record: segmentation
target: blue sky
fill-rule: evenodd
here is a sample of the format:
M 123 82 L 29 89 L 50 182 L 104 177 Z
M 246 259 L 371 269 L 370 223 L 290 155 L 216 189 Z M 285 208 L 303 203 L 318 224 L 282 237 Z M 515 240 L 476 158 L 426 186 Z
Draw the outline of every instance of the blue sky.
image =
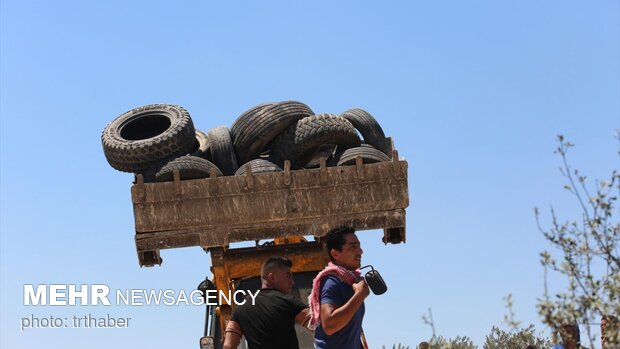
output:
M 407 244 L 383 246 L 379 231 L 360 232 L 366 261 L 377 266 L 390 286 L 388 294 L 368 298 L 364 326 L 372 347 L 400 342 L 412 347 L 432 334 L 420 317 L 432 307 L 437 333 L 448 337 L 467 335 L 480 345 L 492 325 L 501 325 L 506 312 L 502 298 L 513 293 L 516 317 L 543 330 L 534 307 L 543 290 L 543 272 L 537 254 L 549 247 L 537 230 L 532 208 L 540 206 L 548 223 L 547 208 L 552 204 L 563 218 L 575 217 L 578 212 L 558 170 L 560 159 L 553 154 L 556 135 L 562 133 L 577 146 L 570 151 L 571 162 L 591 177 L 604 179 L 619 166 L 615 130 L 620 128 L 620 4 L 616 1 L 533 1 L 303 2 L 269 1 L 219 4 L 196 1 L 60 2 L 1 0 L 0 5 L 0 196 L 0 346 L 8 348 L 65 347 L 128 347 L 139 344 L 154 348 L 195 347 L 202 332 L 203 309 L 194 307 L 22 307 L 23 283 L 104 283 L 113 288 L 193 288 L 209 271 L 209 257 L 198 248 L 163 251 L 164 264 L 158 268 L 139 269 L 135 252 L 130 194 L 131 175 L 112 170 L 103 156 L 99 135 L 108 122 L 129 109 L 149 103 L 175 103 L 187 108 L 199 130 L 232 123 L 241 112 L 258 103 L 293 99 L 305 102 L 316 112 L 338 113 L 357 106 L 374 114 L 409 165 L 410 206 L 407 212 Z M 128 329 L 42 329 L 20 332 L 19 319 L 32 314 L 39 316 L 94 315 L 130 316 L 134 321 Z M 561 280 L 552 279 L 551 287 L 561 287 Z

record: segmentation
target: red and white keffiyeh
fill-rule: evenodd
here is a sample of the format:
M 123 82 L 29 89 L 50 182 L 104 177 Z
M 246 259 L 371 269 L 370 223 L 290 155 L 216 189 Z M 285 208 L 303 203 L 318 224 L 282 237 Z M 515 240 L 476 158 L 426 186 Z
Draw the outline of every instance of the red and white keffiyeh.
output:
M 320 294 L 321 292 L 320 287 L 321 283 L 327 276 L 332 275 L 336 276 L 343 282 L 348 285 L 352 285 L 361 280 L 361 274 L 359 269 L 354 271 L 349 270 L 343 267 L 337 265 L 330 261 L 325 269 L 324 269 L 314 278 L 311 292 L 308 299 L 311 312 L 311 318 L 309 328 L 314 330 L 320 322 Z

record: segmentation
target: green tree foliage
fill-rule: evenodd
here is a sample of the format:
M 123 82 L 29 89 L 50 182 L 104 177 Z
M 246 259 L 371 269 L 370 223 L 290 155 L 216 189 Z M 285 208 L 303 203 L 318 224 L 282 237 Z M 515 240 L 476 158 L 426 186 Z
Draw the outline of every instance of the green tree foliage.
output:
M 396 345 L 397 344 L 393 345 L 392 349 L 411 349 L 407 346 L 404 346 L 399 343 Z
M 474 344 L 472 340 L 466 336 L 458 336 L 452 339 L 447 339 L 441 336 L 439 336 L 429 342 L 431 349 L 477 349 L 478 347 Z
M 563 221 L 557 217 L 555 210 L 551 209 L 551 224 L 547 229 L 541 226 L 538 208 L 535 211 L 538 227 L 555 250 L 555 254 L 544 250 L 541 254 L 541 262 L 545 269 L 545 276 L 549 270 L 559 274 L 567 280 L 567 288 L 551 295 L 545 277 L 545 293 L 537 306 L 544 323 L 556 330 L 563 324 L 578 323 L 582 328 L 582 344 L 586 333 L 591 349 L 596 341 L 591 328 L 592 324 L 598 324 L 603 316 L 620 314 L 620 212 L 616 205 L 620 190 L 620 173 L 616 170 L 612 171 L 610 179 L 606 181 L 597 181 L 591 186 L 586 177 L 568 164 L 567 151 L 574 146 L 560 135 L 558 139 L 559 147 L 555 150 L 562 160 L 561 172 L 567 181 L 565 188 L 577 201 L 581 214 L 577 219 Z M 618 331 L 614 332 L 611 341 L 618 341 Z
M 392 347 L 392 349 L 410 349 L 410 347 L 409 346 L 405 346 L 400 343 L 396 344 L 395 343 Z M 386 349 L 385 344 L 384 346 L 383 344 L 382 349 Z
M 517 331 L 513 331 L 507 332 L 496 327 L 492 327 L 490 334 L 486 336 L 485 342 L 482 349 L 524 349 L 529 345 L 533 345 L 537 348 L 541 349 L 550 348 L 553 344 L 550 340 L 542 335 L 542 333 L 538 334 L 535 333 L 535 329 L 533 323 L 526 328 L 521 329 Z
M 547 338 L 541 333 L 536 333 L 534 325 L 529 325 L 528 327 L 515 331 L 508 332 L 492 326 L 491 333 L 487 335 L 484 343 L 482 349 L 524 349 L 529 345 L 533 345 L 537 348 L 542 349 L 550 348 L 553 344 L 552 341 Z M 429 341 L 431 349 L 478 349 L 471 339 L 465 336 L 458 336 L 452 339 L 448 339 L 441 336 L 439 336 Z
M 486 337 L 482 349 L 525 349 L 528 345 L 532 345 L 539 349 L 545 349 L 550 348 L 554 343 L 541 333 L 536 333 L 534 325 L 532 324 L 525 328 L 519 329 L 518 326 L 519 322 L 514 319 L 514 314 L 512 310 L 512 297 L 510 294 L 506 299 L 510 315 L 505 317 L 505 320 L 511 329 L 509 332 L 502 330 L 497 327 L 493 326 L 490 333 Z M 433 334 L 429 342 L 431 349 L 478 349 L 471 339 L 465 336 L 458 336 L 453 339 L 447 339 L 442 336 L 437 336 L 435 332 L 435 327 L 431 309 L 429 309 L 428 314 L 422 315 L 423 322 L 431 327 Z

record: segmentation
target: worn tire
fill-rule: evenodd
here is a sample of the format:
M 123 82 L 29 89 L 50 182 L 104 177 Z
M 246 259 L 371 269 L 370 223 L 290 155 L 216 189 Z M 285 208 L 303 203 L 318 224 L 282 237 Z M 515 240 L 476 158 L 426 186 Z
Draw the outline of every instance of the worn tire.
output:
M 336 155 L 331 163 L 340 166 L 356 165 L 356 159 L 358 156 L 362 157 L 364 164 L 389 161 L 392 159 L 387 155 L 381 151 L 373 147 L 368 145 L 357 147 L 347 149 L 337 154 Z
M 119 116 L 106 126 L 101 136 L 104 153 L 107 160 L 113 168 L 121 171 L 138 173 L 160 165 L 177 156 L 189 153 L 196 145 L 195 130 L 191 119 L 187 111 L 180 106 L 165 104 L 152 104 L 133 109 Z
M 320 145 L 313 156 L 312 160 L 303 167 L 307 169 L 320 168 L 320 159 L 325 158 L 327 164 L 331 161 L 336 152 L 337 146 L 333 144 L 324 144 Z
M 359 146 L 361 142 L 353 125 L 343 117 L 331 114 L 321 114 L 304 118 L 296 122 L 290 126 L 279 136 L 274 140 L 271 149 L 269 160 L 281 166 L 287 159 L 291 161 L 291 168 L 295 169 L 300 168 L 307 164 L 312 158 L 319 147 L 324 144 L 334 144 L 346 148 Z
M 192 152 L 191 151 L 188 155 L 200 157 L 208 160 L 213 162 L 211 157 L 210 144 L 207 135 L 201 131 L 196 129 L 195 132 L 197 144 L 196 145 Z
M 260 114 L 263 110 L 272 106 L 277 103 L 269 102 L 256 105 L 242 113 L 233 123 L 230 129 L 231 137 L 233 140 L 233 146 L 235 143 L 235 139 L 238 138 L 239 134 L 243 132 L 244 129 L 247 128 L 247 122 L 256 118 L 255 114 Z M 241 160 L 238 155 L 238 160 L 241 161 Z M 234 150 L 238 154 L 237 149 Z
M 221 171 L 214 164 L 207 160 L 196 156 L 181 156 L 169 162 L 160 169 L 155 175 L 155 181 L 158 182 L 173 181 L 173 173 L 175 169 L 179 170 L 181 180 L 205 178 L 210 177 L 211 170 L 215 169 L 217 174 L 221 176 Z
M 209 141 L 212 161 L 222 172 L 225 175 L 233 175 L 238 168 L 237 158 L 235 152 L 229 130 L 226 126 L 219 126 L 208 130 L 207 137 Z
M 303 118 L 314 114 L 308 106 L 300 102 L 294 101 L 279 102 L 281 103 L 269 104 L 255 107 L 242 114 L 234 123 L 231 128 L 231 133 L 239 162 L 244 163 L 248 161 L 259 157 L 262 151 L 283 131 L 292 123 Z
M 263 159 L 253 159 L 243 165 L 239 167 L 235 174 L 237 176 L 241 176 L 246 174 L 246 167 L 249 165 L 253 174 L 269 172 L 277 172 L 282 171 L 282 168 L 275 164 L 267 160 Z
M 372 115 L 364 110 L 356 108 L 348 110 L 340 115 L 350 121 L 361 134 L 365 142 L 366 143 L 371 145 L 389 156 L 385 135 L 380 125 Z
M 248 125 L 246 124 L 248 121 L 256 118 L 256 114 L 257 114 L 278 103 L 270 102 L 258 104 L 243 112 L 233 123 L 230 129 L 230 133 L 234 143 L 235 141 Z

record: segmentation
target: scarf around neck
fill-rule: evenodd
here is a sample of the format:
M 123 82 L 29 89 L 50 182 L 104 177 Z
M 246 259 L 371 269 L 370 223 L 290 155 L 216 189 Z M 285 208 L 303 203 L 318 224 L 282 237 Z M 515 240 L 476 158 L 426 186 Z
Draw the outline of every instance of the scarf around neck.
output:
M 310 329 L 314 330 L 320 323 L 320 294 L 321 292 L 320 287 L 321 283 L 327 276 L 332 275 L 336 276 L 344 283 L 350 286 L 361 280 L 361 274 L 359 269 L 352 271 L 337 265 L 330 261 L 325 269 L 324 269 L 314 278 L 311 292 L 308 299 L 311 312 Z

